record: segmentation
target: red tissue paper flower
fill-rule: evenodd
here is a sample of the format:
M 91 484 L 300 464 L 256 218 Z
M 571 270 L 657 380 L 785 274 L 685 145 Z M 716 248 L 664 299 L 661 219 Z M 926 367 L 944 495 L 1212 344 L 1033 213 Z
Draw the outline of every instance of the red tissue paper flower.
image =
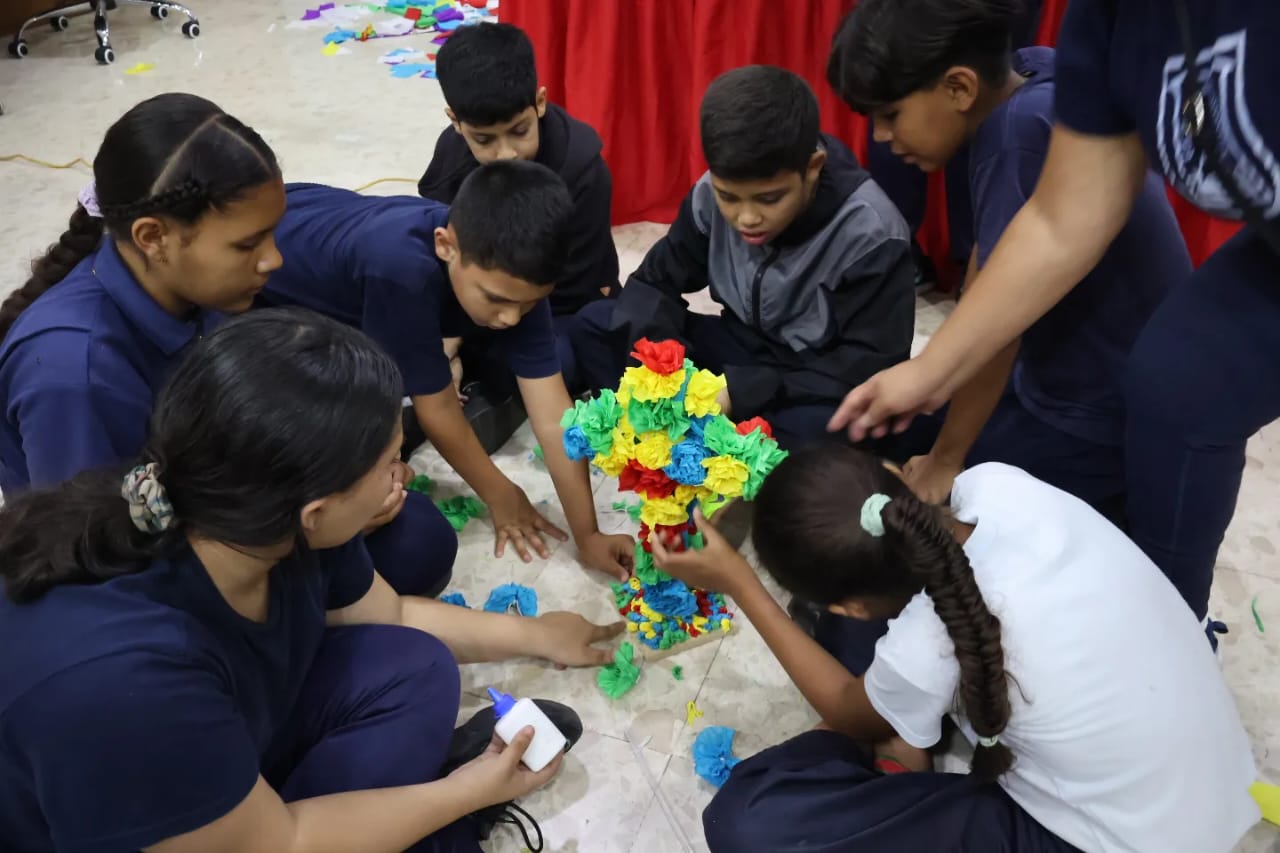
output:
M 668 375 L 684 368 L 685 348 L 678 341 L 670 340 L 655 343 L 646 338 L 642 338 L 635 343 L 635 348 L 631 355 L 637 359 L 646 367 L 659 375 Z
M 622 491 L 634 491 L 649 499 L 656 500 L 672 496 L 675 492 L 678 484 L 661 470 L 647 469 L 635 460 L 630 460 L 619 474 L 617 487 Z
M 771 425 L 761 417 L 757 416 L 736 424 L 737 433 L 744 436 L 751 434 L 757 427 L 761 429 L 766 437 L 773 438 Z

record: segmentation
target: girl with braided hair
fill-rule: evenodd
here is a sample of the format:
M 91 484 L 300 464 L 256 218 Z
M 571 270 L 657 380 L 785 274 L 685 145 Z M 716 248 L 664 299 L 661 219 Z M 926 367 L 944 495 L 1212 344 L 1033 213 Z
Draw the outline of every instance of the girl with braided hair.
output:
M 66 480 L 81 470 L 130 458 L 142 448 L 155 396 L 178 353 L 229 315 L 246 311 L 283 261 L 273 235 L 287 204 L 276 155 L 258 133 L 208 100 L 189 94 L 169 93 L 138 103 L 108 129 L 94 161 L 94 181 L 82 191 L 66 232 L 32 267 L 31 277 L 0 306 L 0 487 L 6 496 Z M 458 540 L 450 524 L 428 498 L 404 490 L 412 471 L 399 462 L 382 512 L 371 520 L 366 543 L 376 564 L 399 593 L 434 595 L 443 589 L 450 577 Z
M 830 446 L 795 452 L 767 478 L 754 506 L 753 539 L 762 566 L 787 592 L 843 618 L 889 621 L 864 673 L 853 673 L 789 618 L 750 567 L 704 520 L 705 550 L 673 553 L 654 545 L 656 564 L 685 582 L 725 592 L 736 601 L 825 724 L 739 763 L 703 816 L 712 851 L 1070 851 L 1228 851 L 1260 816 L 1247 791 L 1256 774 L 1248 737 L 1195 618 L 1154 562 L 1089 505 L 1010 466 L 989 462 L 956 478 L 949 514 L 916 498 L 894 468 L 849 447 Z M 969 774 L 931 773 L 929 749 L 940 745 L 947 716 L 974 750 Z

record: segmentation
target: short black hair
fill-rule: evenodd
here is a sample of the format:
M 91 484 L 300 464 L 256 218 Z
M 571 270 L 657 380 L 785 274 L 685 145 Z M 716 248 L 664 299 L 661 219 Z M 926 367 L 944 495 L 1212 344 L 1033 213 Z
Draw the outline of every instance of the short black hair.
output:
M 535 285 L 552 285 L 560 279 L 566 266 L 571 232 L 572 199 L 564 181 L 548 167 L 528 161 L 497 161 L 480 166 L 464 180 L 450 209 L 448 224 L 453 226 L 463 260 L 487 270 L 498 270 Z
M 504 23 L 482 24 L 458 28 L 439 51 L 436 60 L 436 72 L 446 102 L 457 121 L 480 126 L 486 126 L 508 121 L 525 109 L 535 105 L 538 85 L 533 45 L 526 34 L 516 26 Z
M 727 180 L 760 180 L 770 178 L 782 171 L 804 172 L 818 146 L 820 130 L 819 107 L 813 91 L 800 76 L 781 68 L 764 65 L 750 65 L 731 70 L 717 77 L 709 86 L 701 103 L 700 128 L 703 153 L 712 174 Z
M 1012 30 L 1022 10 L 1021 0 L 862 0 L 845 18 L 834 37 L 827 68 L 827 78 L 831 86 L 852 109 L 866 115 L 917 92 L 933 88 L 951 66 L 971 67 L 985 84 L 999 87 L 1011 68 Z

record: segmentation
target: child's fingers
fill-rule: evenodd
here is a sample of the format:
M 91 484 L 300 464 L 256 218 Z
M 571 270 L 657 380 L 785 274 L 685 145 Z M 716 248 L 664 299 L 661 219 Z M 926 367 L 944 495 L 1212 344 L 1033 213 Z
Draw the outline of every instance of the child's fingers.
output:
M 540 531 L 550 535 L 562 541 L 568 541 L 568 534 L 556 525 L 548 520 L 540 514 L 538 514 L 535 523 L 535 527 Z
M 592 644 L 609 640 L 623 633 L 626 623 L 621 621 L 617 621 L 606 625 L 594 625 L 590 635 L 589 643 Z
M 540 532 L 536 529 L 527 532 L 527 540 L 539 557 L 545 559 L 550 556 L 550 551 Z
M 509 540 L 523 562 L 528 563 L 532 561 L 527 544 L 522 531 L 518 529 L 514 529 L 509 532 Z

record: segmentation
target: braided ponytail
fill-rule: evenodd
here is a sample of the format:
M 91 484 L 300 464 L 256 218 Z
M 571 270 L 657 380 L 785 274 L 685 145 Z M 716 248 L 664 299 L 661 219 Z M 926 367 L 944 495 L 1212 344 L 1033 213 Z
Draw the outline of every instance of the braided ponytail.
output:
M 43 256 L 32 262 L 31 275 L 23 285 L 7 297 L 0 305 L 0 341 L 6 336 L 19 315 L 42 294 L 64 279 L 76 265 L 95 250 L 103 235 L 104 224 L 102 219 L 91 216 L 83 206 L 78 205 L 71 216 L 67 229 Z
M 958 702 L 975 733 L 981 738 L 996 738 L 1006 729 L 1012 710 L 999 619 L 989 610 L 975 579 L 965 551 L 942 522 L 940 511 L 909 495 L 894 498 L 881 512 L 887 538 L 899 549 L 903 562 L 922 583 L 953 644 L 960 671 Z M 1001 742 L 987 747 L 979 743 L 976 747 L 970 773 L 987 782 L 994 781 L 1013 765 L 1013 752 Z

